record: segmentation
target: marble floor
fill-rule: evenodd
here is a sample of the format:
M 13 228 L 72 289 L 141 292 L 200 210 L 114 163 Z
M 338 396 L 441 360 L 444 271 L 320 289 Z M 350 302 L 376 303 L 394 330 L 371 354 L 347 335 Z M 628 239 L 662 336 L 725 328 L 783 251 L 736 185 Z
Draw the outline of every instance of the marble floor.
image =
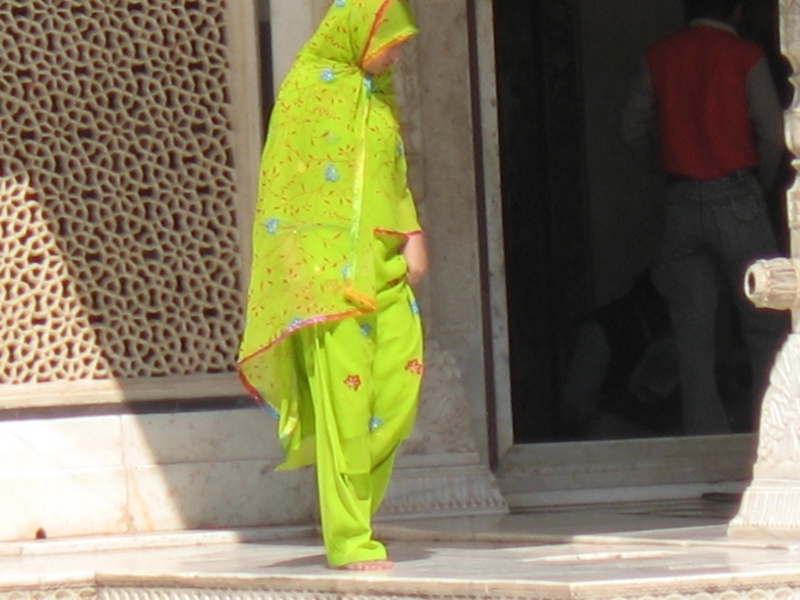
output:
M 38 541 L 0 544 L 0 596 L 16 599 L 71 598 L 145 599 L 354 598 L 684 598 L 733 600 L 737 598 L 800 598 L 800 543 L 771 540 L 727 540 L 724 527 L 737 506 L 733 498 L 709 496 L 702 499 L 541 509 L 493 517 L 381 522 L 377 534 L 386 540 L 397 566 L 389 572 L 357 574 L 326 569 L 315 530 L 303 527 L 263 530 L 187 532 L 169 535 Z

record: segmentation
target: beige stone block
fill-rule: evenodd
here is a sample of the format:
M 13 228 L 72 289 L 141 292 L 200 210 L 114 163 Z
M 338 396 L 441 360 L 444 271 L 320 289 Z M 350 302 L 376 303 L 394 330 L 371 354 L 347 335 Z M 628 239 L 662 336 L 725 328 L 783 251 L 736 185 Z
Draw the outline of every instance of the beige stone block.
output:
M 282 454 L 276 435 L 276 423 L 263 409 L 169 414 L 163 415 L 127 416 L 122 418 L 122 426 L 126 465 L 133 466 L 156 464 L 198 463 L 224 461 L 263 460 L 280 461 Z
M 136 532 L 167 531 L 171 530 L 301 524 L 311 522 L 316 499 L 312 470 L 275 472 L 276 461 L 245 461 L 135 467 L 129 470 L 129 496 L 132 527 Z

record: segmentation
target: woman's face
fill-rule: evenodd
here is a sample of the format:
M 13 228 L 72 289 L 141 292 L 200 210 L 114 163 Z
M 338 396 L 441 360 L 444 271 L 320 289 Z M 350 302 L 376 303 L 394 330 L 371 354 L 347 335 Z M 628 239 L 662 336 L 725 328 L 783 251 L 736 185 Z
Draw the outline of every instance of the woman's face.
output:
M 384 49 L 362 64 L 362 69 L 366 72 L 372 75 L 378 75 L 382 73 L 399 62 L 405 42 L 400 42 Z

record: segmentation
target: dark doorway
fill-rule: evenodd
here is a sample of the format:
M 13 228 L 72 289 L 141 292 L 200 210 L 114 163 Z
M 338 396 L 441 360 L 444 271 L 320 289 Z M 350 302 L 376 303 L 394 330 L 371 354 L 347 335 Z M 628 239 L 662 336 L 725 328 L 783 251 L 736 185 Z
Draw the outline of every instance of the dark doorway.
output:
M 660 244 L 660 204 L 663 182 L 655 172 L 649 174 L 627 153 L 617 133 L 617 122 L 626 91 L 644 49 L 658 37 L 683 26 L 686 7 L 681 0 L 494 0 L 494 7 L 509 324 L 514 431 L 516 443 L 681 435 L 678 386 L 669 343 L 653 348 L 652 337 L 643 337 L 641 322 L 647 321 L 647 336 L 670 329 L 665 304 L 648 277 Z M 599 321 L 607 332 L 606 349 L 618 357 L 604 372 L 604 389 L 588 427 L 575 416 L 575 407 L 564 399 L 575 376 L 569 363 L 592 338 L 591 324 Z M 742 34 L 763 45 L 781 90 L 785 90 L 785 65 L 777 51 L 777 0 L 750 0 Z M 722 360 L 721 392 L 739 403 L 749 382 L 736 380 L 741 354 L 737 348 Z M 785 238 L 782 194 L 785 179 L 773 202 L 779 236 Z M 738 432 L 751 430 L 752 405 L 742 406 Z M 731 309 L 722 304 L 720 320 L 731 319 Z M 645 379 L 645 388 L 637 388 L 632 373 Z M 731 334 L 723 323 L 721 336 Z

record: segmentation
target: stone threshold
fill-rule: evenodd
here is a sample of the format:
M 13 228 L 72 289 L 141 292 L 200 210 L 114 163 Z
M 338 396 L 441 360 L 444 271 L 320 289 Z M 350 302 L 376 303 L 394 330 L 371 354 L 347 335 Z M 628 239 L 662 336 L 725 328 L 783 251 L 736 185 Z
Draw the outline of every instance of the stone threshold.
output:
M 545 552 L 536 557 L 515 559 L 529 565 L 526 576 L 491 576 L 481 566 L 487 550 L 473 558 L 476 568 L 476 577 L 465 577 L 463 571 L 454 575 L 445 568 L 413 573 L 353 573 L 319 569 L 316 573 L 302 572 L 291 574 L 291 567 L 278 574 L 225 570 L 215 573 L 200 572 L 132 574 L 86 568 L 0 577 L 0 597 L 4 600 L 363 600 L 477 599 L 594 600 L 791 600 L 800 597 L 800 566 L 781 566 L 763 571 L 736 570 L 742 565 L 726 565 L 722 559 L 718 564 L 698 565 L 696 573 L 690 566 L 676 564 L 674 571 L 663 562 L 679 552 L 656 552 L 628 544 L 619 548 L 605 548 L 600 552 L 584 548 L 575 556 Z M 662 560 L 661 569 L 645 569 L 640 562 Z M 553 569 L 562 565 L 565 573 L 554 577 Z M 627 561 L 631 566 L 629 571 L 619 566 Z M 701 560 L 709 560 L 708 555 L 699 555 Z
M 613 545 L 634 543 L 641 546 L 724 548 L 800 551 L 800 540 L 752 538 L 727 538 L 727 525 L 716 525 L 588 534 L 495 531 L 492 525 L 504 517 L 491 516 L 487 517 L 427 517 L 407 521 L 391 517 L 378 519 L 375 526 L 376 536 L 384 541 L 414 543 L 440 542 L 545 546 L 556 546 L 572 544 L 590 545 Z M 159 533 L 96 536 L 4 542 L 0 543 L 0 558 L 46 556 L 65 554 L 126 551 L 203 546 L 246 544 L 262 544 L 320 537 L 316 525 L 296 525 L 246 528 L 222 530 L 195 530 Z
M 397 565 L 391 572 L 355 573 L 326 569 L 317 532 L 313 526 L 278 527 L 34 541 L 0 544 L 0 600 L 398 600 L 430 598 L 468 599 L 605 600 L 792 600 L 800 596 L 800 541 L 726 538 L 727 521 L 706 514 L 702 525 L 691 526 L 692 511 L 702 504 L 651 503 L 623 506 L 581 506 L 528 514 L 450 519 L 381 520 L 376 527 L 378 536 L 388 541 Z M 657 530 L 667 512 L 676 513 L 670 524 Z M 609 526 L 593 533 L 580 533 L 598 524 Z M 623 520 L 609 521 L 613 514 L 621 515 Z

